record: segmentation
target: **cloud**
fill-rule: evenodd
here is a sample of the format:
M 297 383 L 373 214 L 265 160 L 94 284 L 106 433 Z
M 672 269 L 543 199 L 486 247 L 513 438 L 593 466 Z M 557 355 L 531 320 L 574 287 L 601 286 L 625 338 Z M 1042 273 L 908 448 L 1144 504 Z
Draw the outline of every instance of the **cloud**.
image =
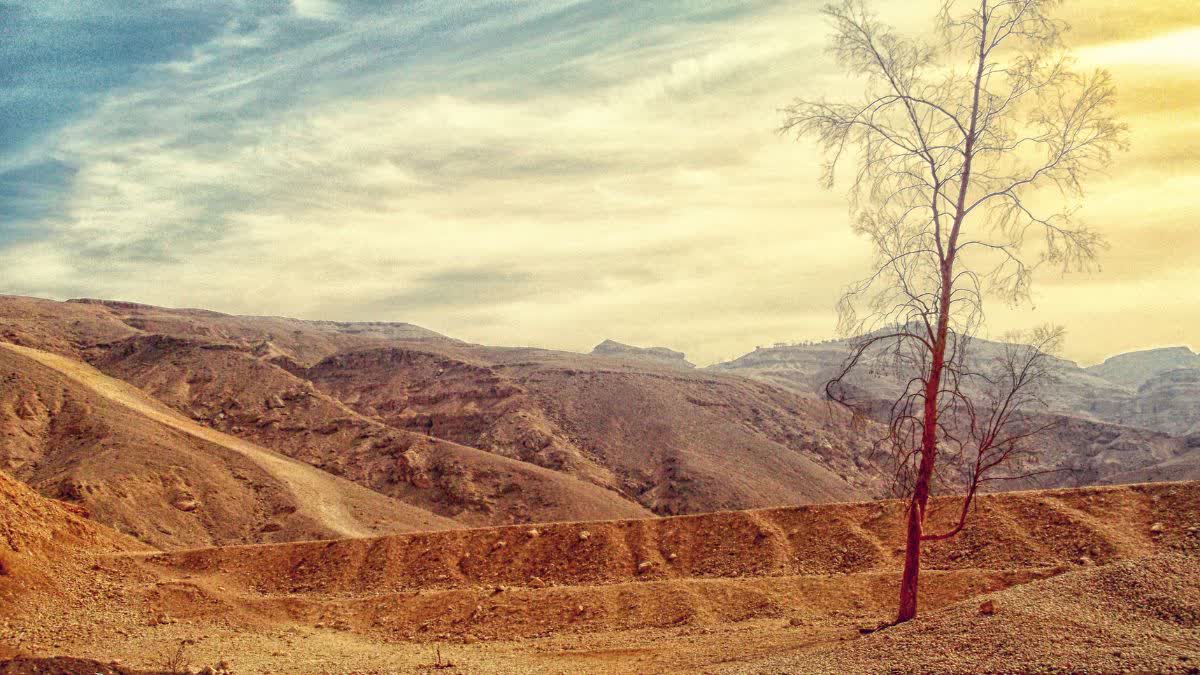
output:
M 1129 2 L 1125 0 L 1088 0 L 1064 5 L 1059 13 L 1072 25 L 1067 38 L 1072 46 L 1081 47 L 1093 44 L 1136 40 L 1198 26 L 1195 3 L 1191 0 L 1142 0 L 1138 2 Z
M 1196 54 L 1195 46 L 1200 39 L 1200 26 L 1196 26 L 1159 34 L 1136 40 L 1126 40 L 1097 44 L 1079 50 L 1077 56 L 1081 61 L 1106 67 L 1123 66 L 1195 67 L 1200 66 L 1200 55 Z
M 779 107 L 799 93 L 845 95 L 853 84 L 836 72 L 823 49 L 826 28 L 807 3 L 760 2 L 688 3 L 549 0 L 541 3 L 324 1 L 227 2 L 129 17 L 115 2 L 0 10 L 21 18 L 11 50 L 30 70 L 0 70 L 16 86 L 0 93 L 0 109 L 52 110 L 45 120 L 9 127 L 15 152 L 0 161 L 0 290 L 58 297 L 90 295 L 245 312 L 341 319 L 413 321 L 471 341 L 585 349 L 606 336 L 683 348 L 701 362 L 740 353 L 752 344 L 829 335 L 836 293 L 867 268 L 867 246 L 850 235 L 842 194 L 817 190 L 814 151 L 775 135 Z M 1116 71 L 1120 82 L 1142 87 L 1130 98 L 1130 111 L 1151 121 L 1122 175 L 1114 178 L 1094 215 L 1121 240 L 1137 241 L 1135 188 L 1153 195 L 1165 215 L 1148 220 L 1156 232 L 1171 233 L 1184 200 L 1163 178 L 1190 159 L 1183 141 L 1172 140 L 1166 117 L 1188 111 L 1189 94 L 1133 62 Z M 1139 279 L 1154 274 L 1138 246 L 1130 244 L 1114 266 Z M 1065 298 L 1063 283 L 1050 279 L 1046 293 Z M 57 40 L 69 46 L 61 56 L 48 48 Z M 133 45 L 113 47 L 137 32 Z

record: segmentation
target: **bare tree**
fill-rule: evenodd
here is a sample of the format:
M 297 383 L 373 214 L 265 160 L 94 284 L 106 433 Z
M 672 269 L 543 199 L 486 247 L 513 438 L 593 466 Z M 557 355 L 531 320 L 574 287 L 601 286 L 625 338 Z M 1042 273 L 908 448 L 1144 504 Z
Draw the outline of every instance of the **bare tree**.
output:
M 834 30 L 830 52 L 851 74 L 863 77 L 865 94 L 857 103 L 799 99 L 786 108 L 781 132 L 815 138 L 826 154 L 822 183 L 832 188 L 843 159 L 853 162 L 850 202 L 855 232 L 870 239 L 875 253 L 873 273 L 848 288 L 838 306 L 841 332 L 858 337 L 841 375 L 826 387 L 831 398 L 846 401 L 845 376 L 858 369 L 875 369 L 885 362 L 903 375 L 903 390 L 891 407 L 886 446 L 895 460 L 897 481 L 908 501 L 906 550 L 897 622 L 916 615 L 921 542 L 951 537 L 962 528 L 977 490 L 993 472 L 1021 456 L 1022 441 L 1038 429 L 1013 430 L 1019 411 L 1037 399 L 1034 384 L 1044 372 L 1046 350 L 1060 338 L 1058 332 L 1040 332 L 1031 348 L 1013 347 L 989 367 L 970 357 L 972 338 L 982 328 L 985 296 L 1016 304 L 1028 299 L 1033 271 L 1043 264 L 1066 270 L 1089 268 L 1104 245 L 1102 237 L 1072 219 L 1084 176 L 1109 164 L 1114 151 L 1125 147 L 1125 127 L 1113 117 L 1114 90 L 1107 72 L 1077 73 L 1060 40 L 1066 26 L 1050 16 L 1058 0 L 947 0 L 937 17 L 937 40 L 903 37 L 872 14 L 861 0 L 847 0 L 824 8 Z M 958 525 L 946 533 L 925 533 L 926 507 L 934 482 L 953 479 L 966 492 Z

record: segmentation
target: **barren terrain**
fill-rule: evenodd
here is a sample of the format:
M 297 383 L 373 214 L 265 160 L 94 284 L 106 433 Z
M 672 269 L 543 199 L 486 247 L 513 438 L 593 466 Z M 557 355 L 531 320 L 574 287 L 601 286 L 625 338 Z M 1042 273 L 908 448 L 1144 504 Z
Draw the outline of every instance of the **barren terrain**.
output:
M 1097 414 L 1065 414 L 1040 444 L 1057 484 L 1139 483 L 990 494 L 980 500 L 967 530 L 954 540 L 930 544 L 923 559 L 922 614 L 912 623 L 890 628 L 901 561 L 902 505 L 885 499 L 887 478 L 870 449 L 878 428 L 803 392 L 774 352 L 747 358 L 740 368 L 695 369 L 677 352 L 605 342 L 592 354 L 471 345 L 407 324 L 351 324 L 228 315 L 103 301 L 58 302 L 0 296 L 0 660 L 0 672 L 154 672 L 223 667 L 236 672 L 829 672 L 1021 670 L 1192 671 L 1200 662 L 1200 483 L 1177 481 L 1200 476 L 1195 436 L 1116 424 Z M 1083 372 L 1069 371 L 1061 399 L 1102 401 L 1129 389 L 1142 355 Z M 1178 351 L 1151 355 L 1139 391 L 1152 392 L 1157 377 L 1186 383 L 1190 361 Z M 954 517 L 954 497 L 935 499 L 932 528 L 941 529 Z M 1139 421 L 1171 414 L 1163 407 Z
M 982 499 L 976 524 L 963 538 L 929 547 L 922 618 L 912 624 L 875 631 L 890 618 L 899 564 L 899 503 L 887 502 L 801 507 L 629 521 L 584 522 L 411 534 L 376 538 L 155 552 L 81 519 L 6 479 L 3 484 L 6 575 L 0 578 L 0 640 L 9 653 L 35 659 L 67 655 L 137 669 L 163 669 L 179 650 L 193 666 L 224 663 L 238 672 L 418 672 L 435 665 L 438 652 L 460 672 L 726 672 L 864 672 L 884 668 L 965 671 L 976 667 L 1189 670 L 1200 657 L 1197 551 L 1200 540 L 1200 483 L 1180 483 L 993 495 Z M 912 645 L 927 638 L 949 646 L 935 661 Z M 981 601 L 992 600 L 994 614 L 979 614 Z M 942 524 L 952 515 L 944 507 L 935 518 Z

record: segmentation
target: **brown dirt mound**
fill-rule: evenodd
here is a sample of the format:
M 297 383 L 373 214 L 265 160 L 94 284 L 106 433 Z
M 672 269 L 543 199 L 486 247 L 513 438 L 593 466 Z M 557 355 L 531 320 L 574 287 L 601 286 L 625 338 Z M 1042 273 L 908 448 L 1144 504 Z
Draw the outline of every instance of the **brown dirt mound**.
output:
M 17 645 L 33 657 L 65 653 L 105 661 L 115 657 L 138 668 L 158 668 L 185 641 L 194 664 L 233 658 L 237 670 L 301 672 L 405 672 L 433 665 L 436 646 L 468 672 L 689 672 L 731 667 L 778 669 L 768 657 L 791 654 L 787 668 L 807 669 L 805 658 L 827 658 L 821 648 L 834 643 L 858 645 L 859 629 L 876 627 L 894 612 L 902 518 L 898 503 L 884 502 L 801 507 L 641 520 L 527 526 L 412 534 L 374 539 L 233 547 L 98 558 L 78 605 L 0 625 L 0 642 Z M 933 618 L 935 609 L 985 593 L 996 599 L 1000 619 L 1011 602 L 1003 589 L 1095 564 L 1191 550 L 1200 530 L 1200 482 L 988 495 L 981 502 L 972 527 L 962 538 L 928 547 L 922 616 Z M 1191 621 L 1192 587 L 1155 586 L 1149 581 L 1179 573 L 1153 568 L 1145 583 L 1120 575 L 1107 577 L 1111 599 L 1141 598 L 1144 615 Z M 935 527 L 952 519 L 951 504 L 939 501 Z M 1073 651 L 1059 660 L 1047 641 L 1047 665 L 1072 663 Z M 1007 646 L 991 641 L 999 660 Z M 1103 612 L 1104 597 L 1087 611 Z M 1047 615 L 1068 611 L 1051 603 Z M 1162 666 L 1166 662 L 1149 660 L 1132 663 Z M 989 639 L 965 634 L 964 641 Z
M 640 520 L 552 524 L 409 534 L 383 538 L 181 551 L 153 556 L 152 563 L 192 573 L 219 573 L 226 581 L 264 592 L 333 594 L 406 591 L 476 585 L 591 585 L 639 580 L 889 572 L 899 570 L 902 550 L 902 504 L 891 502 L 821 505 Z M 980 499 L 970 527 L 959 538 L 927 545 L 922 567 L 933 570 L 978 569 L 995 570 L 1097 564 L 1138 555 L 1187 540 L 1200 512 L 1200 483 L 1166 483 L 987 495 Z M 932 527 L 944 527 L 952 518 L 953 499 L 933 500 Z
M 81 659 L 65 657 L 53 657 L 49 658 L 17 658 L 0 661 L 0 675 L 73 675 L 77 674 L 112 675 L 133 675 L 137 673 L 145 673 L 149 671 L 134 671 L 121 666 L 88 659 Z
M 53 607 L 67 601 L 89 597 L 91 585 L 85 568 L 89 561 L 99 555 L 145 551 L 148 547 L 84 518 L 57 502 L 40 496 L 23 484 L 0 472 L 0 627 L 6 627 L 10 618 L 31 614 L 44 618 L 55 613 Z M 0 658 L 15 656 L 12 644 L 4 640 L 0 629 Z
M 40 496 L 23 484 L 0 471 L 0 553 L 6 553 L 10 561 L 18 557 L 28 556 L 42 558 L 62 555 L 66 552 L 81 550 L 90 551 L 106 551 L 143 550 L 147 548 L 77 514 L 65 504 Z
M 1170 553 L 1071 573 L 975 598 L 871 635 L 858 641 L 797 658 L 772 660 L 738 672 L 771 672 L 790 671 L 841 673 L 870 672 L 1197 672 L 1200 660 L 1200 539 L 1189 553 Z M 991 602 L 992 614 L 980 611 L 983 602 Z

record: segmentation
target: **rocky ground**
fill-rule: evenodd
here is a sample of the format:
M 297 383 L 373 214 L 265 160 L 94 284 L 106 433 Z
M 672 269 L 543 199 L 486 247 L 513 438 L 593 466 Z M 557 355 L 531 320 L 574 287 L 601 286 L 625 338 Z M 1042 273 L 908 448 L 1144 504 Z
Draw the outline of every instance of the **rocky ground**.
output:
M 898 575 L 901 510 L 896 502 L 831 505 L 642 520 L 551 524 L 409 534 L 380 538 L 152 552 L 8 481 L 10 510 L 0 510 L 11 547 L 0 584 L 0 656 L 27 660 L 6 665 L 13 672 L 76 672 L 82 662 L 43 660 L 66 657 L 143 672 L 219 670 L 286 673 L 507 672 L 961 672 L 978 670 L 1181 670 L 1195 667 L 1200 599 L 1200 484 L 1186 483 L 993 495 L 982 499 L 973 527 L 956 540 L 928 546 L 921 617 L 910 624 L 877 630 L 891 618 Z M 947 503 L 936 503 L 935 526 L 952 517 Z

